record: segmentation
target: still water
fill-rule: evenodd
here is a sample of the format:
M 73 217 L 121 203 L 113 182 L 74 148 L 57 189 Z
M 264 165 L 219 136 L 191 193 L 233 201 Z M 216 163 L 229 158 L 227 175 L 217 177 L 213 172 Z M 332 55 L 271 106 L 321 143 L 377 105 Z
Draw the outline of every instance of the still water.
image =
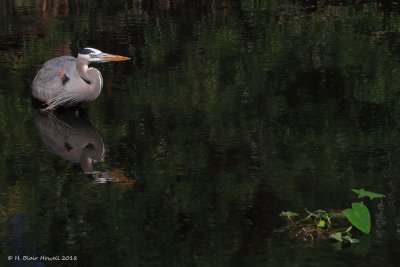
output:
M 0 8 L 0 266 L 7 266 L 268 266 L 398 266 L 400 242 L 400 10 L 388 0 L 384 6 L 369 1 L 315 1 L 233 0 L 195 1 L 177 0 L 153 1 L 1 0 Z M 36 72 L 46 60 L 61 55 L 76 55 L 81 47 L 94 47 L 105 52 L 132 57 L 132 61 L 95 65 L 103 73 L 104 87 L 100 97 L 77 112 L 39 113 L 31 106 L 30 85 Z M 283 210 L 345 209 L 354 199 L 351 188 L 365 188 L 388 196 L 370 207 L 372 212 L 372 234 L 362 237 L 362 246 L 342 246 L 326 241 L 307 243 L 273 234 L 284 223 L 278 215 Z M 40 257 L 35 260 L 21 260 L 23 256 Z

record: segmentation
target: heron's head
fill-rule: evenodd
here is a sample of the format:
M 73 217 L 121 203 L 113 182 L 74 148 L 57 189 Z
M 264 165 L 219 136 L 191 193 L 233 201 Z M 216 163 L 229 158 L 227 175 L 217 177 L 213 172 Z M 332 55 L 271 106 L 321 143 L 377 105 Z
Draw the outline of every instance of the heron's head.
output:
M 78 55 L 78 59 L 81 60 L 88 62 L 88 63 L 93 62 L 101 62 L 118 61 L 122 61 L 129 60 L 130 58 L 118 55 L 116 55 L 105 53 L 97 49 L 93 48 L 82 48 Z

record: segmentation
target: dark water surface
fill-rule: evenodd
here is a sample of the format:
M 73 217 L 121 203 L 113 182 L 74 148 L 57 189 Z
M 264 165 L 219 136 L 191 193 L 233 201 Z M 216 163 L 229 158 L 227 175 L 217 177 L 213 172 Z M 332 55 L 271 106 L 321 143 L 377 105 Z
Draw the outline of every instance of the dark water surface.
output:
M 175 0 L 155 1 L 1 0 L 0 8 L 0 266 L 238 266 L 398 266 L 400 239 L 400 13 L 390 0 L 383 6 L 372 1 L 336 1 L 214 0 L 195 1 Z M 132 61 L 96 65 L 103 73 L 104 87 L 100 97 L 79 113 L 63 112 L 44 115 L 31 107 L 30 85 L 41 64 L 52 57 L 73 54 L 86 45 L 103 51 L 133 57 Z M 284 239 L 272 232 L 284 224 L 278 214 L 283 210 L 345 209 L 354 199 L 351 188 L 364 188 L 385 194 L 386 198 L 370 206 L 373 220 L 371 236 L 363 236 L 362 246 L 342 247 L 327 241 L 308 243 Z M 7 260 L 16 256 L 72 256 L 72 261 L 26 260 Z

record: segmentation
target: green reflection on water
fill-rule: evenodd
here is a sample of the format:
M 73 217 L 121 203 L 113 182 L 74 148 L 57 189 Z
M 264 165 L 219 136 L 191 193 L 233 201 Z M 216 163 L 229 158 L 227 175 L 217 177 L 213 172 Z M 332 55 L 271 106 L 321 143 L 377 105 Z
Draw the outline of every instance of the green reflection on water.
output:
M 400 75 L 398 66 L 399 18 L 395 11 L 389 17 L 373 3 L 352 6 L 321 3 L 315 8 L 306 3 L 290 1 L 106 1 L 101 4 L 90 1 L 57 1 L 45 8 L 42 1 L 4 1 L 0 35 L 1 69 L 0 94 L 0 164 L 1 258 L 18 253 L 36 253 L 48 255 L 77 255 L 80 261 L 70 264 L 84 266 L 135 266 L 139 265 L 188 266 L 300 266 L 324 264 L 333 266 L 353 260 L 345 253 L 335 252 L 326 244 L 312 248 L 288 242 L 277 242 L 272 232 L 279 224 L 278 213 L 283 209 L 346 208 L 350 202 L 349 188 L 381 188 L 388 199 L 374 211 L 376 235 L 380 242 L 361 261 L 367 266 L 378 266 L 375 260 L 380 254 L 380 266 L 391 266 L 398 216 L 395 208 L 397 203 L 399 101 Z M 29 87 L 39 65 L 49 58 L 63 54 L 75 54 L 81 46 L 92 46 L 108 52 L 135 57 L 134 63 L 99 65 L 106 83 L 99 99 L 89 105 L 88 115 L 93 126 L 103 138 L 107 151 L 104 163 L 98 163 L 99 168 L 115 170 L 135 180 L 135 184 L 93 184 L 81 168 L 49 152 L 34 125 Z

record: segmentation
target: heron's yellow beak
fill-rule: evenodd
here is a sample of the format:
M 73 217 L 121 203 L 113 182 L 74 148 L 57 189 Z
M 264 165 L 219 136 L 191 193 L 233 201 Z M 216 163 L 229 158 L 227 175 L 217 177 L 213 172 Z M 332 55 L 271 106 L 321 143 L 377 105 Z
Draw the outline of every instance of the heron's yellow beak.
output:
M 130 58 L 124 56 L 108 54 L 104 53 L 101 55 L 101 59 L 104 61 L 123 61 L 130 60 Z

